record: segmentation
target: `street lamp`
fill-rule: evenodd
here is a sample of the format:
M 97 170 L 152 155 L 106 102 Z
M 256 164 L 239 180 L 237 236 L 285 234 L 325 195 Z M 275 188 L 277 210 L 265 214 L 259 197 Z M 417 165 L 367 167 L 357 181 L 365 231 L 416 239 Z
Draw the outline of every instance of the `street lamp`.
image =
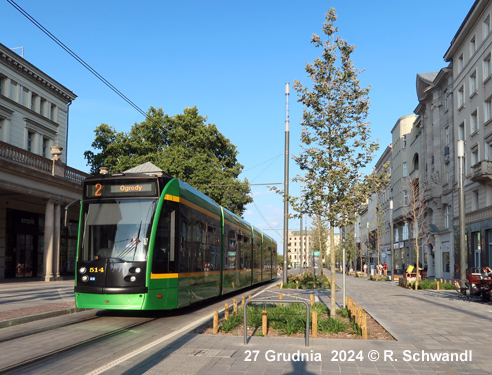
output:
M 288 103 L 290 87 L 289 83 L 285 83 L 286 109 L 285 132 L 285 148 L 284 171 L 284 247 L 283 251 L 284 257 L 283 278 L 283 282 L 287 284 L 287 258 L 288 236 L 288 207 L 289 185 L 289 112 Z
M 389 203 L 390 213 L 390 239 L 391 259 L 391 265 L 392 281 L 396 280 L 395 279 L 395 271 L 394 242 L 394 235 L 393 230 L 394 232 L 393 225 L 393 200 L 391 199 Z
M 465 199 L 463 182 L 464 158 L 465 155 L 464 150 L 464 140 L 459 140 L 457 143 L 457 156 L 459 160 L 459 238 L 460 260 L 460 274 L 459 276 L 461 280 L 466 280 L 466 257 L 465 234 Z M 464 281 L 462 281 L 462 287 L 464 287 Z

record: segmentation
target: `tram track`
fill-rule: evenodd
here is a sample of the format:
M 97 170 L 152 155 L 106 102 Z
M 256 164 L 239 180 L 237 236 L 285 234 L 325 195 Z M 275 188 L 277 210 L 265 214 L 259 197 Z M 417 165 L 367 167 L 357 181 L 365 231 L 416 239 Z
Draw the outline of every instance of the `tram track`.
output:
M 38 329 L 28 332 L 1 339 L 0 340 L 0 344 L 15 340 L 26 337 L 34 335 L 41 333 L 50 331 L 78 324 L 97 319 L 99 319 L 102 317 L 95 316 L 94 317 L 86 318 L 83 319 L 78 321 L 61 324 L 58 324 Z
M 17 373 L 48 361 L 62 354 L 68 353 L 72 351 L 80 349 L 81 347 L 93 344 L 105 339 L 125 333 L 137 327 L 142 326 L 160 319 L 161 318 L 150 318 L 145 321 L 127 325 L 95 336 L 72 344 L 65 345 L 61 348 L 50 351 L 36 356 L 31 357 L 4 367 L 0 367 L 0 375 L 5 375 Z M 29 333 L 25 335 L 19 335 L 2 341 L 2 342 L 11 341 L 35 334 L 43 333 L 50 330 L 48 327 L 35 333 Z M 103 317 L 93 317 L 82 321 L 74 322 L 56 327 L 52 327 L 51 329 L 61 328 L 82 323 Z

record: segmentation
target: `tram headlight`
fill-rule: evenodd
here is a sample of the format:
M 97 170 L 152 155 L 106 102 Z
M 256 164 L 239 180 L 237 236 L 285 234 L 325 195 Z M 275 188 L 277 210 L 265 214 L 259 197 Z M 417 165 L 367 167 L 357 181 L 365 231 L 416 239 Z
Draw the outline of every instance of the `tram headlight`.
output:
M 85 267 L 81 267 L 79 270 L 79 271 L 81 274 L 85 274 L 87 272 L 87 268 Z
M 141 272 L 141 268 L 139 267 L 131 267 L 129 270 L 130 273 L 135 273 L 137 274 Z
M 135 267 L 135 273 L 137 273 L 137 274 L 141 272 L 141 270 L 138 266 L 136 269 Z
M 89 276 L 87 275 L 83 275 L 85 276 L 82 276 L 81 280 L 84 282 L 87 282 L 89 280 Z
M 136 280 L 136 276 L 131 276 L 130 279 L 131 282 L 135 282 Z

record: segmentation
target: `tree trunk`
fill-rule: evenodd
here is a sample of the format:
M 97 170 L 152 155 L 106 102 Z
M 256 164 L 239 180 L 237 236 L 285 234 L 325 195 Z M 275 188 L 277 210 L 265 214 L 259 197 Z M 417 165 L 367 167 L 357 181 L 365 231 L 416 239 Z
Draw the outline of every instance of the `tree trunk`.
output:
M 332 317 L 334 317 L 336 312 L 336 269 L 335 250 L 334 227 L 330 224 L 330 252 L 331 264 L 330 268 L 331 274 L 331 294 L 330 315 Z

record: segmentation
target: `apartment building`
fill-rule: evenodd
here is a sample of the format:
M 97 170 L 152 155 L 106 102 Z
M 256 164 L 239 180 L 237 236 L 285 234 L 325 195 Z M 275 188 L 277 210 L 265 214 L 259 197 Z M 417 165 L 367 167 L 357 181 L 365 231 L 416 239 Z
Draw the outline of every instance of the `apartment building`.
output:
M 74 272 L 78 217 L 75 210 L 69 211 L 70 216 L 69 227 L 65 229 L 62 224 L 63 207 L 81 197 L 81 181 L 88 175 L 66 165 L 67 138 L 69 105 L 77 97 L 73 92 L 5 46 L 0 43 L 0 279 L 35 277 L 39 279 L 49 281 Z
M 306 267 L 311 268 L 315 262 L 318 266 L 322 261 L 326 266 L 329 262 L 329 256 L 331 249 L 330 241 L 328 239 L 326 246 L 326 256 L 323 260 L 317 254 L 313 254 L 312 248 L 313 238 L 312 239 L 313 232 L 309 230 L 299 231 L 289 231 L 288 236 L 289 240 L 288 247 L 288 255 L 289 263 L 295 268 Z M 340 237 L 339 233 L 335 233 L 335 248 L 339 247 Z
M 486 266 L 492 266 L 492 56 L 492 2 L 484 0 L 476 0 L 457 32 L 444 56 L 445 61 L 449 62 L 452 68 L 454 105 L 453 109 L 454 125 L 453 133 L 454 141 L 461 140 L 465 142 L 464 182 L 465 196 L 465 218 L 467 245 L 467 266 L 469 270 Z M 456 190 L 453 201 L 453 225 L 455 229 L 459 228 L 459 208 Z M 459 241 L 455 240 L 455 259 L 459 259 Z M 455 141 L 450 146 L 450 150 L 457 147 Z M 456 167 L 454 172 L 458 175 Z

